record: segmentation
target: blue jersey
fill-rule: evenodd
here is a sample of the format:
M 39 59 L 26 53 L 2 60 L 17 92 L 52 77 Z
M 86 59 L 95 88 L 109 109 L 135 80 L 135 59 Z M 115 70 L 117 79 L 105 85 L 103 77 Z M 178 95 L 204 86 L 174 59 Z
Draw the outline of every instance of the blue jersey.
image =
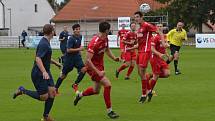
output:
M 59 39 L 63 39 L 64 37 L 64 40 L 59 42 L 62 42 L 60 43 L 66 46 L 69 34 L 68 32 L 62 31 L 59 36 Z
M 82 36 L 80 35 L 78 36 L 72 35 L 69 39 L 67 43 L 67 49 L 73 48 L 74 49 L 82 47 L 81 46 Z M 75 56 L 80 55 L 80 52 L 67 53 L 66 51 L 66 57 L 71 56 Z
M 40 41 L 37 47 L 36 52 L 36 57 L 37 57 L 41 58 L 43 65 L 47 72 L 50 72 L 50 67 L 51 59 L 52 51 L 49 41 L 45 38 L 43 37 Z M 42 73 L 36 63 L 36 62 L 35 60 L 34 65 L 32 71 L 38 73 L 38 71 L 41 75 Z

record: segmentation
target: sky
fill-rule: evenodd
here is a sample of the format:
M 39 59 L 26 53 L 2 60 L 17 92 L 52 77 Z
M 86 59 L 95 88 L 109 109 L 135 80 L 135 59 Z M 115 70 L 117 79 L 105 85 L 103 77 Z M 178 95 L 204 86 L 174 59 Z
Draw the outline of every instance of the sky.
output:
M 59 3 L 63 1 L 65 0 L 56 0 L 58 4 Z

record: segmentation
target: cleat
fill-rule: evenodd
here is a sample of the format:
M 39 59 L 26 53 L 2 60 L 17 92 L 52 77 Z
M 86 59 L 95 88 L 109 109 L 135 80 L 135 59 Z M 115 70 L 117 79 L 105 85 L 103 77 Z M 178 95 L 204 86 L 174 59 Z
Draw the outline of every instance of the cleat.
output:
M 140 103 L 144 103 L 146 101 L 147 97 L 145 96 L 141 96 L 141 97 L 139 101 Z
M 130 78 L 129 77 L 125 77 L 125 80 L 130 80 Z
M 77 95 L 74 101 L 74 106 L 76 106 L 81 99 L 83 97 L 80 97 L 80 93 L 78 94 Z
M 117 69 L 115 74 L 116 78 L 120 77 L 119 76 L 119 73 Z
M 40 120 L 43 121 L 54 121 L 54 119 L 49 116 L 48 117 L 44 117 Z
M 153 96 L 153 92 L 151 91 L 150 91 L 147 96 L 148 96 L 148 102 L 150 102 Z
M 24 92 L 25 88 L 22 86 L 20 86 L 15 93 L 14 92 L 13 99 L 14 99 L 19 96 L 23 94 L 24 94 Z
M 111 119 L 115 119 L 119 117 L 119 115 L 118 115 L 113 111 L 112 111 L 108 113 L 108 115 Z
M 177 71 L 176 70 L 175 75 L 178 75 L 182 73 L 179 71 Z
M 77 93 L 78 89 L 78 84 L 72 84 L 72 87 L 75 93 Z

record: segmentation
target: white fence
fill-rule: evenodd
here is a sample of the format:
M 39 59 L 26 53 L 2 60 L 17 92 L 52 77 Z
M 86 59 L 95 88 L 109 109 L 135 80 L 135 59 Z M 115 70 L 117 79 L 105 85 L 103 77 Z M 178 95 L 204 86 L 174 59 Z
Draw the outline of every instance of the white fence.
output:
M 20 47 L 20 43 L 21 41 L 19 36 L 0 36 L 0 48 L 19 48 Z

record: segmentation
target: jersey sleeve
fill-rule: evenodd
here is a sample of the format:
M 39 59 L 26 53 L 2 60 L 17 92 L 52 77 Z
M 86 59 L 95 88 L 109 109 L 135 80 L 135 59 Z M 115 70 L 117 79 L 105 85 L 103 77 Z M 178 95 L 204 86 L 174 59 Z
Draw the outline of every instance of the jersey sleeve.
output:
M 174 30 L 170 30 L 167 34 L 167 41 L 171 41 L 171 40 Z
M 49 47 L 45 44 L 39 44 L 37 48 L 37 51 L 36 56 L 42 58 L 45 56 L 49 49 Z

